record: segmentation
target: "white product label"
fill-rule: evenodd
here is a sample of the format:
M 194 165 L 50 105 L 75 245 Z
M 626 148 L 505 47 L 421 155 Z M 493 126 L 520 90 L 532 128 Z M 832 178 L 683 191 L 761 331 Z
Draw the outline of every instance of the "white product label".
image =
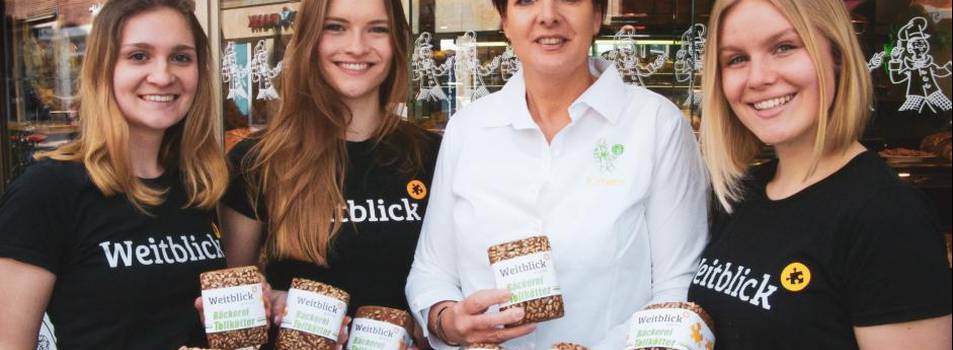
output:
M 214 333 L 238 330 L 263 326 L 267 324 L 261 286 L 260 284 L 251 284 L 232 287 L 202 290 L 203 310 L 205 322 L 206 333 Z
M 500 306 L 504 307 L 523 302 L 562 294 L 556 279 L 556 274 L 549 251 L 535 253 L 503 260 L 492 265 L 497 289 L 508 289 L 512 295 L 509 301 Z
M 345 317 L 347 305 L 342 301 L 314 292 L 293 288 L 288 291 L 286 312 L 281 324 L 281 328 L 291 329 L 328 338 L 333 341 L 337 341 L 339 331 Z
M 715 337 L 705 322 L 695 313 L 688 310 L 676 308 L 641 310 L 633 314 L 625 348 L 627 350 L 661 347 L 682 350 L 705 350 L 714 348 Z
M 347 344 L 347 350 L 405 350 L 412 344 L 412 340 L 404 328 L 386 322 L 363 318 L 357 318 L 353 321 Z

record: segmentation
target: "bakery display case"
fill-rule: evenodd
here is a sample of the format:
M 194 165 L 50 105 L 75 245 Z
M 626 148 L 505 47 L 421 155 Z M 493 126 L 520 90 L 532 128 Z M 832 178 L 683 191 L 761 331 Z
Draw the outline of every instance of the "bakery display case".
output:
M 52 149 L 74 138 L 77 130 L 78 88 L 77 81 L 85 50 L 85 43 L 93 17 L 101 5 L 94 0 L 44 1 L 4 0 L 3 36 L 5 64 L 1 73 L 5 84 L 4 108 L 0 121 L 3 125 L 3 160 L 0 187 L 21 172 L 31 161 L 32 154 L 39 150 Z
M 413 45 L 411 99 L 408 103 L 407 118 L 431 130 L 441 130 L 452 115 L 465 105 L 502 87 L 519 68 L 519 60 L 508 45 L 500 27 L 500 19 L 491 1 L 449 0 L 412 0 L 410 18 L 415 37 Z M 613 61 L 628 83 L 643 86 L 667 97 L 679 106 L 697 128 L 701 115 L 698 105 L 701 100 L 700 77 L 705 41 L 707 13 L 712 1 L 673 0 L 659 1 L 629 0 L 611 0 L 599 35 L 592 44 L 591 54 Z

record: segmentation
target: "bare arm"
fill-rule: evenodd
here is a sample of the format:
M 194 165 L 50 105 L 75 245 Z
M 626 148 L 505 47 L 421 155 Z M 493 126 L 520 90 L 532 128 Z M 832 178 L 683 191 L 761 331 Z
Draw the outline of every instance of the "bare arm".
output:
M 228 266 L 232 267 L 254 265 L 258 264 L 258 259 L 262 243 L 263 233 L 262 235 L 263 224 L 236 211 L 224 205 L 218 205 L 218 214 L 221 221 L 223 233 L 222 240 L 223 244 L 223 248 Z
M 912 349 L 929 350 L 949 350 L 953 344 L 953 336 L 951 336 L 951 314 L 940 317 L 922 320 L 884 325 L 853 328 L 860 350 Z
M 0 292 L 0 349 L 19 349 L 30 350 L 35 349 L 41 321 L 55 282 L 55 275 L 49 271 L 39 267 L 7 258 L 0 258 Z

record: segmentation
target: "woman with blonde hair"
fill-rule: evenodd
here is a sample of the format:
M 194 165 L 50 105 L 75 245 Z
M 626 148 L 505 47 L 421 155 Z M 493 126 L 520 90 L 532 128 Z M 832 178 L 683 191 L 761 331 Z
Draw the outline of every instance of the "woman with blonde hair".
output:
M 399 0 L 304 0 L 297 13 L 294 35 L 285 52 L 285 67 L 279 85 L 281 101 L 266 130 L 238 144 L 228 155 L 236 171 L 220 210 L 225 235 L 224 244 L 228 264 L 237 266 L 264 263 L 266 276 L 274 289 L 276 323 L 281 319 L 284 298 L 293 278 L 307 278 L 340 288 L 351 294 L 350 315 L 363 304 L 408 309 L 403 291 L 427 202 L 427 192 L 440 138 L 401 120 L 397 112 L 407 95 L 409 29 Z
M 44 309 L 48 312 L 56 332 L 57 346 L 62 349 L 170 349 L 185 344 L 203 344 L 203 328 L 193 308 L 193 299 L 200 293 L 197 281 L 199 273 L 226 266 L 211 210 L 226 190 L 227 166 L 223 156 L 217 117 L 211 108 L 213 104 L 208 43 L 189 0 L 130 0 L 108 2 L 93 22 L 81 75 L 80 137 L 72 143 L 36 156 L 38 161 L 13 182 L 0 201 L 0 327 L 0 349 L 34 349 Z
M 939 229 L 920 193 L 899 181 L 895 172 L 858 141 L 865 128 L 872 99 L 871 81 L 846 8 L 841 0 L 717 0 L 712 11 L 704 76 L 704 117 L 701 128 L 701 143 L 720 212 L 714 215 L 711 236 L 688 296 L 707 310 L 714 318 L 717 349 L 949 349 L 951 345 L 950 276 Z M 750 166 L 763 145 L 773 146 L 778 159 L 758 166 Z

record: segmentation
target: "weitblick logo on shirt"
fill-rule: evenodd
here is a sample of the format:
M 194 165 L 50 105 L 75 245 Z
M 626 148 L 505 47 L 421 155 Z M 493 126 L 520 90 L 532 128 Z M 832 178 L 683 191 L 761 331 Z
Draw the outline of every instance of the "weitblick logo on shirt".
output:
M 751 269 L 741 265 L 734 265 L 730 262 L 721 263 L 718 258 L 710 262 L 704 257 L 692 282 L 695 285 L 722 293 L 767 310 L 771 310 L 770 299 L 771 295 L 777 291 L 778 287 L 772 283 L 772 276 L 766 273 L 761 276 L 760 280 L 756 277 L 749 277 Z
M 129 240 L 119 242 L 105 241 L 99 244 L 110 268 L 130 267 L 137 264 L 146 266 L 156 264 L 179 264 L 214 259 L 225 258 L 219 241 L 209 233 L 202 236 L 190 235 L 168 236 L 156 239 L 151 237 L 144 243 L 135 243 Z
M 403 197 L 398 203 L 387 203 L 382 199 L 368 199 L 362 202 L 357 202 L 353 200 L 346 200 L 347 205 L 344 211 L 342 222 L 351 222 L 358 223 L 362 222 L 415 221 L 423 220 L 418 212 L 418 203 L 413 203 Z

